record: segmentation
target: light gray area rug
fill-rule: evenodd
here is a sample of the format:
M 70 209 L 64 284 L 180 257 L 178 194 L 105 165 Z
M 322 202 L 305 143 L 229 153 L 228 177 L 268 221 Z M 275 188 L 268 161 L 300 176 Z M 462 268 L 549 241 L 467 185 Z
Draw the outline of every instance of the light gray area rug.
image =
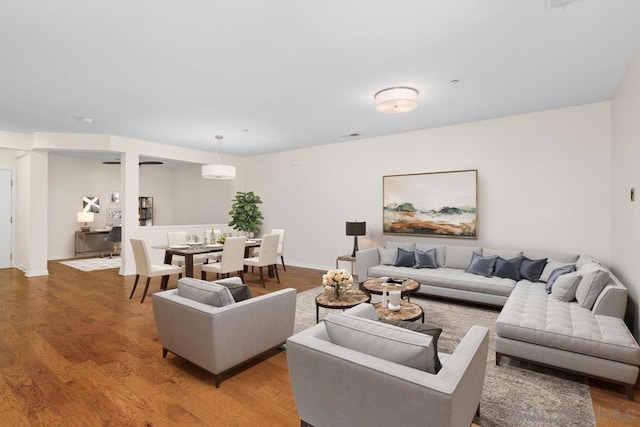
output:
M 410 300 L 421 306 L 425 312 L 425 322 L 444 329 L 438 341 L 438 350 L 445 353 L 451 353 L 472 325 L 481 325 L 490 329 L 489 353 L 481 406 L 481 416 L 474 421 L 482 427 L 531 426 L 595 426 L 593 409 L 589 388 L 585 378 L 578 376 L 503 357 L 500 366 L 495 366 L 495 338 L 494 325 L 499 312 L 488 308 L 445 301 L 414 297 Z M 315 296 L 323 291 L 321 287 L 298 294 L 296 312 L 295 333 L 303 330 L 315 324 Z M 320 307 L 320 320 L 331 311 Z
M 66 261 L 61 261 L 62 264 L 66 265 L 71 267 L 85 272 L 90 271 L 117 268 L 121 268 L 121 258 L 119 257 L 108 258 L 107 256 L 102 258 L 94 258 L 82 259 Z

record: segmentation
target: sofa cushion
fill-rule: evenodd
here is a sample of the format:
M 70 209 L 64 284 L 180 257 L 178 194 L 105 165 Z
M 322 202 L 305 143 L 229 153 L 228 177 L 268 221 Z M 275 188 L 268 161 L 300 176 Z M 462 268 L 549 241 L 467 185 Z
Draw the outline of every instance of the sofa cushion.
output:
M 496 332 L 497 336 L 544 346 L 635 365 L 640 365 L 640 348 L 622 319 L 612 316 L 594 315 L 592 311 L 582 307 L 576 302 L 563 302 L 552 299 L 546 293 L 544 283 L 533 283 L 525 280 L 518 283 L 502 310 L 496 321 Z
M 522 261 L 520 268 L 520 274 L 522 278 L 533 282 L 538 281 L 542 273 L 547 262 L 547 258 L 539 259 L 531 259 L 525 256 Z
M 396 261 L 398 249 L 396 248 L 378 248 L 380 259 L 380 264 L 387 265 L 394 265 Z
M 435 368 L 436 374 L 441 369 L 442 365 L 438 354 L 437 343 L 438 339 L 442 332 L 442 328 L 418 322 L 413 322 L 391 319 L 380 319 L 377 321 L 400 327 L 423 334 L 430 335 L 433 339 L 432 345 L 434 346 L 435 360 Z
M 463 270 L 467 268 L 470 265 L 473 253 L 481 254 L 481 247 L 451 246 L 447 246 L 445 253 L 445 259 L 444 266 L 451 268 L 457 268 Z
M 579 272 L 570 273 L 564 274 L 558 277 L 553 284 L 550 297 L 558 301 L 570 302 L 575 300 L 575 292 L 582 277 Z
M 521 280 L 520 272 L 520 268 L 523 258 L 522 256 L 518 256 L 515 258 L 509 259 L 507 260 L 499 256 L 496 261 L 493 275 L 499 277 L 504 278 L 508 278 L 517 281 Z
M 434 337 L 368 319 L 357 317 L 342 313 L 332 313 L 326 316 L 324 320 L 327 333 L 331 342 L 340 346 L 371 355 L 382 359 L 435 374 L 435 348 L 432 344 Z
M 427 251 L 423 251 L 416 249 L 414 252 L 414 261 L 413 268 L 439 268 L 438 264 L 436 260 L 436 249 L 434 248 Z
M 555 281 L 562 275 L 575 271 L 575 265 L 571 264 L 554 269 L 550 275 L 547 281 L 545 289 L 548 294 L 550 294 Z
M 568 263 L 555 260 L 556 259 L 548 258 L 547 262 L 539 279 L 539 281 L 547 282 L 552 272 L 558 268 L 563 267 L 569 265 L 576 265 L 573 263 Z
M 401 248 L 397 248 L 397 255 L 396 260 L 394 265 L 397 267 L 412 267 L 414 264 L 414 250 L 408 251 Z
M 486 277 L 468 273 L 463 270 L 443 267 L 436 269 L 416 269 L 412 268 L 378 265 L 368 269 L 368 275 L 371 277 L 405 277 L 415 280 L 421 284 L 434 284 L 439 287 L 508 297 L 517 282 L 511 279 L 496 277 Z
M 492 277 L 496 261 L 498 257 L 497 256 L 485 257 L 481 256 L 476 253 L 473 253 L 471 262 L 469 266 L 465 270 L 465 272 L 480 275 L 487 277 Z
M 609 280 L 609 273 L 598 265 L 600 264 L 592 263 L 587 263 L 580 268 L 579 272 L 581 273 L 582 277 L 576 291 L 576 299 L 581 306 L 587 309 L 591 309 L 593 306 L 598 296 Z
M 486 257 L 493 256 L 497 256 L 507 260 L 513 259 L 521 256 L 523 251 L 510 250 L 496 249 L 486 248 L 482 248 L 482 256 Z
M 598 261 L 594 258 L 588 255 L 580 255 L 577 261 L 576 262 L 576 269 L 578 269 L 582 268 L 585 264 L 593 262 L 599 264 L 599 261 Z
M 234 303 L 233 297 L 229 289 L 224 285 L 188 277 L 179 279 L 177 287 L 179 296 L 206 304 L 219 307 L 229 305 Z
M 434 245 L 422 243 L 416 243 L 415 250 L 427 251 L 432 249 L 436 249 L 436 260 L 439 266 L 444 266 L 445 260 L 445 245 Z
M 407 251 L 414 251 L 415 247 L 415 243 L 413 242 L 388 242 L 385 244 L 385 248 L 391 249 L 395 249 L 399 248 L 403 249 Z

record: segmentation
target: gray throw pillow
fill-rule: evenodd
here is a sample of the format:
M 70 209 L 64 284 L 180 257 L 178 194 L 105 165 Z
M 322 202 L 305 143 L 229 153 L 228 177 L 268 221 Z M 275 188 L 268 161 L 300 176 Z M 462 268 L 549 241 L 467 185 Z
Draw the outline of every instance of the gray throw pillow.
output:
M 177 288 L 179 296 L 206 304 L 218 307 L 229 305 L 234 303 L 233 296 L 227 287 L 222 285 L 193 278 L 187 278 L 189 277 L 179 279 Z
M 480 275 L 487 277 L 492 277 L 497 258 L 497 256 L 485 257 L 480 256 L 476 253 L 473 253 L 472 259 L 470 264 L 464 272 Z
M 609 281 L 609 273 L 602 269 L 585 266 L 578 271 L 582 274 L 582 278 L 580 281 L 576 290 L 576 299 L 581 306 L 588 309 L 591 309 L 600 293 Z
M 541 259 L 536 260 L 530 259 L 525 256 L 522 261 L 520 269 L 520 274 L 522 278 L 530 281 L 534 282 L 538 281 L 542 273 L 547 262 L 547 258 Z
M 543 282 L 548 282 L 550 276 L 552 272 L 558 268 L 570 265 L 574 265 L 573 263 L 569 263 L 561 262 L 551 258 L 549 258 L 544 268 L 539 280 Z
M 497 258 L 494 269 L 494 276 L 502 278 L 507 278 L 512 280 L 517 281 L 521 280 L 520 271 L 520 267 L 523 259 L 522 255 L 512 259 L 506 260 L 501 257 Z
M 394 265 L 397 257 L 397 248 L 378 248 L 380 259 L 380 264 L 385 265 Z
M 436 259 L 438 266 L 444 266 L 445 262 L 445 245 L 437 245 L 422 243 L 415 243 L 415 250 L 426 251 L 433 249 L 436 249 Z
M 576 291 L 582 277 L 579 272 L 574 272 L 561 275 L 555 281 L 552 287 L 550 298 L 558 301 L 569 302 L 575 300 Z
M 239 302 L 248 299 L 252 298 L 252 294 L 250 289 L 248 285 L 239 283 L 221 282 L 217 281 L 213 283 L 215 283 L 227 287 L 232 295 L 235 302 Z
M 413 268 L 419 269 L 422 268 L 439 268 L 438 264 L 436 260 L 436 248 L 426 251 L 421 251 L 416 249 L 414 252 L 414 261 Z
M 422 323 L 411 322 L 391 319 L 380 319 L 378 321 L 400 327 L 420 333 L 432 336 L 435 356 L 434 362 L 435 368 L 435 374 L 443 367 L 439 359 L 437 347 L 437 341 L 442 332 L 442 328 Z
M 575 271 L 575 265 L 569 264 L 571 265 L 566 265 L 562 267 L 556 268 L 550 275 L 545 286 L 547 294 L 551 294 L 552 288 L 555 282 L 561 275 L 573 272 Z
M 394 265 L 398 267 L 412 267 L 414 263 L 414 251 L 408 251 L 398 247 L 398 251 L 396 261 Z

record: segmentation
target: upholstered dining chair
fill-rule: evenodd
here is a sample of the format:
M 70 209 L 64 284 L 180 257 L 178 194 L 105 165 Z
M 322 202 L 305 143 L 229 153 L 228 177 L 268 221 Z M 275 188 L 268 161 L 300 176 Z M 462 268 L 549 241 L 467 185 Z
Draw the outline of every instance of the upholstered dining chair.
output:
M 133 288 L 129 298 L 130 300 L 132 298 L 136 289 L 140 276 L 146 277 L 146 282 L 145 287 L 141 301 L 143 303 L 152 277 L 157 277 L 168 276 L 176 273 L 180 279 L 183 274 L 183 267 L 168 264 L 152 265 L 148 253 L 147 243 L 142 239 L 131 238 L 130 240 L 133 250 L 136 267 L 136 276 Z
M 284 250 L 285 234 L 285 230 L 283 229 L 272 229 L 271 235 L 272 234 L 278 234 L 279 237 L 277 251 L 277 256 L 279 256 L 281 260 L 281 261 L 284 271 L 286 271 L 286 266 L 284 260 L 283 254 Z
M 202 267 L 201 277 L 205 281 L 207 272 L 217 273 L 218 275 L 223 274 L 229 275 L 231 273 L 237 272 L 243 280 L 244 278 L 244 258 L 246 237 L 228 237 L 225 241 L 220 262 L 204 264 Z
M 112 242 L 112 247 L 109 253 L 110 259 L 114 255 L 119 254 L 118 244 L 121 242 L 121 226 L 113 226 L 110 230 L 108 235 L 104 239 L 104 241 L 108 241 Z
M 277 234 L 268 234 L 263 236 L 258 256 L 244 259 L 244 265 L 254 267 L 259 267 L 261 281 L 264 287 L 267 287 L 264 280 L 263 267 L 272 268 L 277 279 L 278 283 L 280 283 L 277 267 L 277 254 L 279 235 Z
M 173 232 L 167 232 L 167 240 L 169 246 L 184 245 L 187 241 L 188 232 L 184 231 L 177 231 Z M 173 255 L 171 263 L 181 267 L 185 265 L 185 260 L 183 256 L 177 255 Z M 209 259 L 204 255 L 194 255 L 194 265 L 200 264 L 204 264 Z

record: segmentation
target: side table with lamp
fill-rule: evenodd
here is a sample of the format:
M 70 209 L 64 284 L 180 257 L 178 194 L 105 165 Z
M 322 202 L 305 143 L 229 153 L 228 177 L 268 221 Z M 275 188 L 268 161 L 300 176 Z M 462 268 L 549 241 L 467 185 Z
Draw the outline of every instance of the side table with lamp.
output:
M 353 275 L 353 268 L 356 258 L 356 253 L 359 249 L 358 248 L 358 236 L 362 236 L 366 235 L 366 222 L 360 222 L 356 221 L 352 222 L 346 221 L 346 236 L 354 236 L 354 244 L 352 253 L 349 255 L 341 255 L 336 258 L 336 268 L 338 268 L 338 264 L 340 261 L 351 262 L 351 272 Z

